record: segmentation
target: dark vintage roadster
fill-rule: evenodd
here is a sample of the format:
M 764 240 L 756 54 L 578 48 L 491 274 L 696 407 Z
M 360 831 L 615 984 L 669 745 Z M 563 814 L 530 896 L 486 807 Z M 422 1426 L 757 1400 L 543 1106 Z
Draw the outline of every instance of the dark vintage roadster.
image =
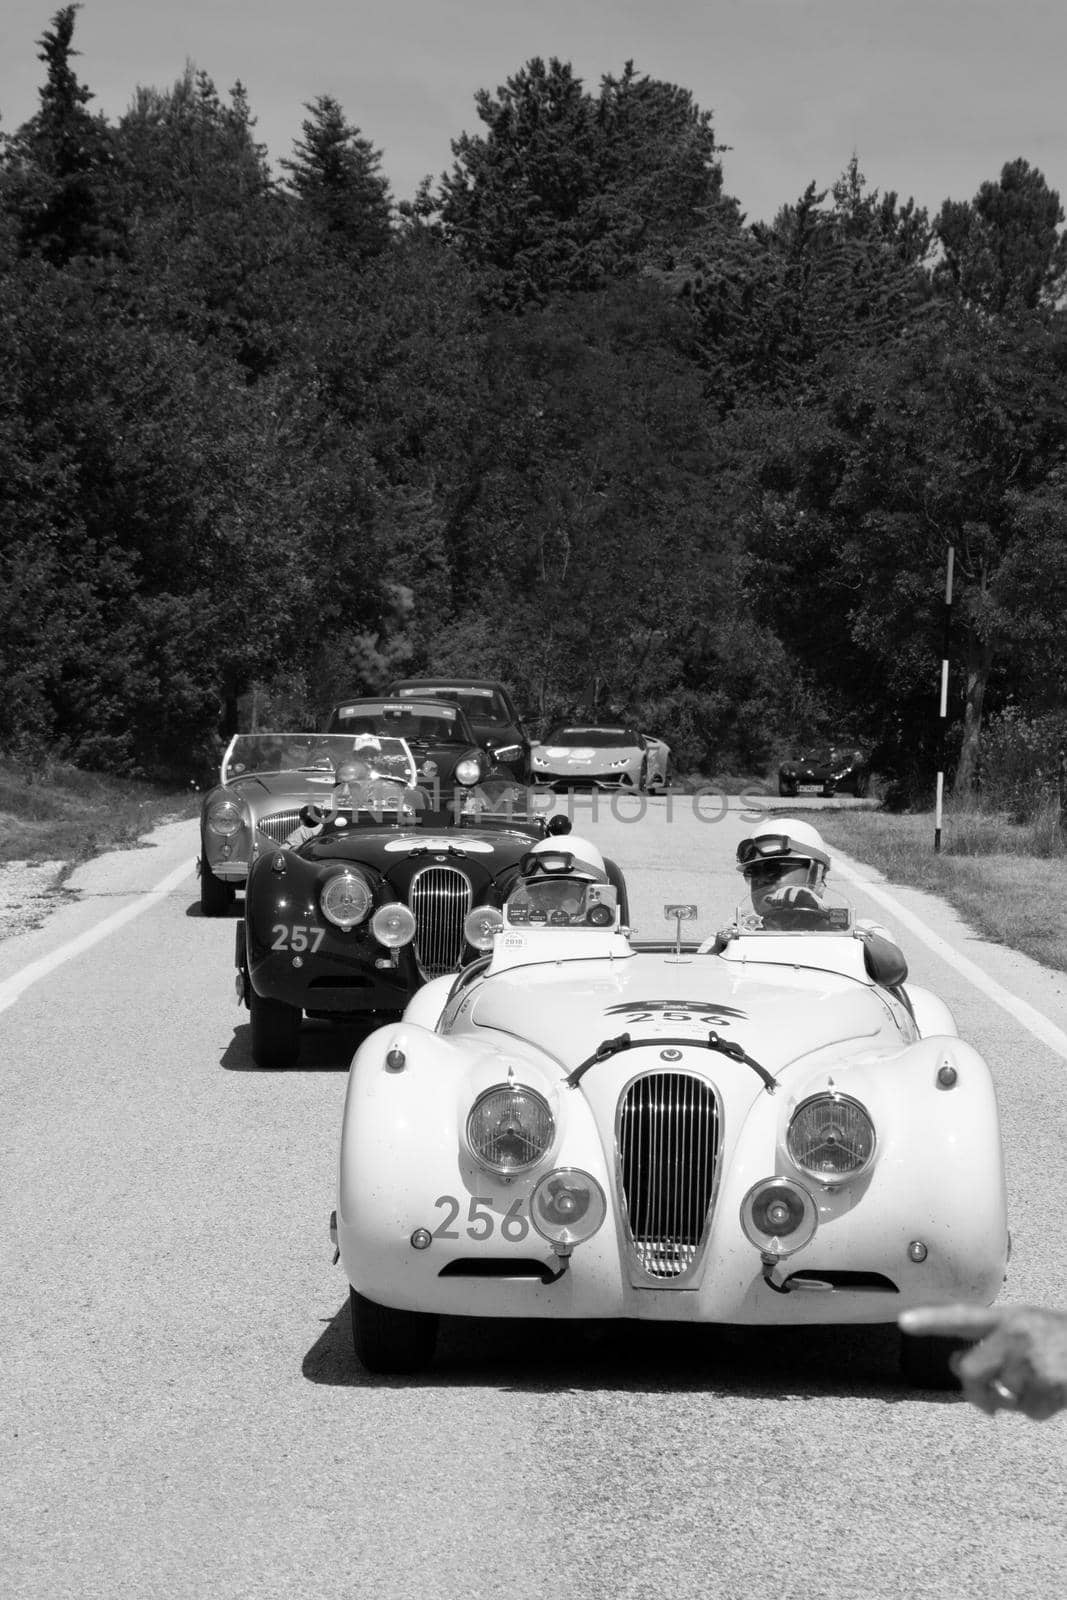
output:
M 237 992 L 250 1011 L 253 1061 L 262 1068 L 284 1068 L 298 1061 L 302 1017 L 383 1022 L 397 1015 L 424 981 L 454 970 L 482 947 L 479 914 L 502 905 L 516 879 L 520 860 L 540 837 L 570 831 L 567 817 L 465 813 L 458 803 L 447 810 L 415 809 L 408 804 L 363 809 L 348 796 L 323 819 L 307 808 L 308 837 L 301 842 L 264 851 L 252 864 L 246 888 L 245 917 L 236 930 Z

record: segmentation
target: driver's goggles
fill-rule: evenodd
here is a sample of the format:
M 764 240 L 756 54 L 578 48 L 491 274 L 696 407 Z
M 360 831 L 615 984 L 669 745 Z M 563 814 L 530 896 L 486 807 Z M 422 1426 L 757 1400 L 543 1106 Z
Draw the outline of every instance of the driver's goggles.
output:
M 522 877 L 527 878 L 542 874 L 553 876 L 570 876 L 574 874 L 578 859 L 570 852 L 560 851 L 558 852 L 528 852 L 520 861 L 519 870 Z
M 787 834 L 768 834 L 742 840 L 737 847 L 736 857 L 739 864 L 743 866 L 758 860 L 769 858 L 773 859 L 796 854 L 794 844 Z

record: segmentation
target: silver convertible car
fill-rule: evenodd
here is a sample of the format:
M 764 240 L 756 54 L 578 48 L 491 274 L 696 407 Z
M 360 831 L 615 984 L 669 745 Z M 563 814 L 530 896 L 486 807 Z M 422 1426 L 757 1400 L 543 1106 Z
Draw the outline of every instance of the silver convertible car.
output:
M 206 916 L 221 916 L 233 902 L 237 889 L 245 884 L 251 865 L 260 851 L 283 843 L 299 824 L 302 806 L 326 800 L 333 790 L 337 766 L 354 753 L 359 734 L 286 733 L 236 734 L 222 757 L 219 784 L 207 793 L 201 805 L 199 875 L 201 912 Z M 416 784 L 416 772 L 411 750 L 403 739 L 382 736 L 373 752 L 374 776 L 396 780 L 411 788 Z

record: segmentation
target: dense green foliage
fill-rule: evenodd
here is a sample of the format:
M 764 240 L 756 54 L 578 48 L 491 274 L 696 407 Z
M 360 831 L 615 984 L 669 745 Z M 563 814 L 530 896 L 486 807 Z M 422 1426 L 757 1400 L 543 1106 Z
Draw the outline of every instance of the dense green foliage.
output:
M 329 95 L 312 100 L 281 178 L 272 174 L 241 85 L 222 98 L 208 76 L 188 68 L 169 90 L 139 87 L 116 125 L 96 115 L 75 70 L 75 5 L 56 12 L 39 45 L 44 77 L 36 117 L 0 141 L 0 744 L 14 755 L 57 746 L 82 765 L 155 776 L 191 775 L 241 721 L 317 721 L 336 694 L 381 689 L 397 672 L 458 670 L 508 679 L 534 717 L 609 705 L 669 739 L 683 768 L 752 767 L 823 731 L 876 744 L 878 764 L 916 794 L 933 776 L 946 549 L 957 552 L 952 737 L 961 788 L 981 774 L 983 723 L 1010 705 L 1013 749 L 1050 736 L 1067 687 L 1067 345 L 1061 303 L 1067 262 L 1059 197 L 1025 160 L 1013 160 L 969 202 L 946 201 L 937 218 L 868 189 L 854 159 L 828 194 L 811 187 L 768 225 L 748 226 L 724 186 L 712 118 L 683 89 L 625 69 L 590 92 L 565 63 L 534 60 L 475 104 L 482 132 L 456 138 L 452 171 L 398 208 L 374 146 Z

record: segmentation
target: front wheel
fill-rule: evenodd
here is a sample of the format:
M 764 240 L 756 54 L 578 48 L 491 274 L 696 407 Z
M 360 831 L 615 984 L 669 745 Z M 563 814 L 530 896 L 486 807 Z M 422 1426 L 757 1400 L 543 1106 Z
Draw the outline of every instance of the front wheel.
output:
M 778 788 L 779 797 L 794 797 L 797 792 L 796 786 L 782 779 L 779 779 Z
M 205 855 L 201 857 L 200 878 L 200 904 L 202 916 L 214 917 L 223 915 L 234 901 L 235 895 L 234 886 L 218 878 L 213 872 Z
M 261 997 L 252 987 L 249 994 L 253 1060 L 256 1066 L 266 1069 L 284 1069 L 296 1065 L 299 1055 L 299 1031 L 302 1014 L 301 1010 L 284 1003 Z
M 368 1372 L 387 1374 L 412 1373 L 429 1365 L 434 1355 L 438 1329 L 438 1318 L 435 1314 L 405 1311 L 382 1306 L 350 1287 L 350 1303 L 353 1341 L 356 1357 Z
M 869 789 L 869 776 L 866 772 L 855 775 L 854 784 L 854 793 L 856 798 L 863 798 L 867 796 Z

